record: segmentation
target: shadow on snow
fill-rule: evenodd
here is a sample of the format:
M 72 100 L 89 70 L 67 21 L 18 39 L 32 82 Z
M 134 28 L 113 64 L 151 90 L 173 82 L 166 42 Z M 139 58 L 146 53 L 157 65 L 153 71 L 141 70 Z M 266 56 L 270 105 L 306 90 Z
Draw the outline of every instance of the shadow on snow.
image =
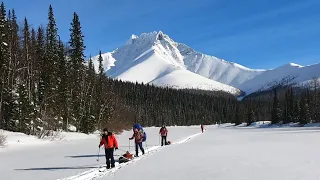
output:
M 18 169 L 14 169 L 17 171 L 48 171 L 61 170 L 76 169 L 88 169 L 97 168 L 97 166 L 67 166 L 65 167 L 48 167 L 38 168 L 34 168 Z
M 64 156 L 67 158 L 90 158 L 97 157 L 95 158 L 101 157 L 99 158 L 104 158 L 105 155 L 103 154 L 99 154 L 101 155 L 94 154 L 96 155 L 83 155 L 69 156 Z M 116 154 L 113 156 L 118 156 L 120 155 L 116 155 Z

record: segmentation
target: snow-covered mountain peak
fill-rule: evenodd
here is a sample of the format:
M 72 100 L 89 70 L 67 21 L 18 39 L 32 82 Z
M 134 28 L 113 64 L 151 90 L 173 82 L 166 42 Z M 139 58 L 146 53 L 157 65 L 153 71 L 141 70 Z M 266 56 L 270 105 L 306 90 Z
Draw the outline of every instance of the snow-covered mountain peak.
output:
M 290 69 L 303 68 L 304 66 L 294 63 L 290 62 L 292 63 L 288 63 L 281 66 L 273 70 L 280 70 L 285 69 L 286 70 Z
M 293 63 L 292 63 L 293 62 L 289 63 L 292 67 L 293 66 L 304 67 L 300 65 L 299 64 Z
M 126 45 L 131 44 L 135 41 L 136 38 L 137 40 L 138 36 L 134 34 L 133 33 L 127 42 Z
M 137 44 L 152 45 L 158 42 L 159 41 L 167 41 L 171 43 L 174 43 L 172 39 L 167 35 L 165 34 L 161 31 L 152 31 L 154 32 L 147 33 L 143 33 L 139 36 L 133 34 L 129 39 L 126 44 Z
M 304 67 L 304 66 L 294 63 L 290 62 L 292 63 L 287 64 L 287 66 L 296 67 L 300 67 L 298 68 Z
M 248 93 L 254 92 L 269 83 L 281 79 L 286 76 L 299 77 L 297 81 L 302 82 L 312 79 L 312 77 L 320 77 L 318 71 L 314 69 L 319 68 L 319 64 L 305 67 L 294 63 L 290 63 L 274 69 L 266 70 L 251 69 L 236 63 L 227 61 L 210 55 L 207 55 L 197 51 L 183 43 L 176 42 L 161 31 L 154 31 L 147 33 L 142 33 L 139 36 L 132 34 L 126 44 L 118 48 L 112 52 L 106 53 L 102 55 L 104 60 L 103 65 L 108 75 L 112 77 L 127 81 L 147 83 L 153 84 L 159 86 L 166 86 L 178 88 L 197 88 L 205 90 L 220 90 L 230 92 L 235 94 L 239 93 L 239 89 Z M 93 58 L 96 67 L 98 67 L 97 56 Z

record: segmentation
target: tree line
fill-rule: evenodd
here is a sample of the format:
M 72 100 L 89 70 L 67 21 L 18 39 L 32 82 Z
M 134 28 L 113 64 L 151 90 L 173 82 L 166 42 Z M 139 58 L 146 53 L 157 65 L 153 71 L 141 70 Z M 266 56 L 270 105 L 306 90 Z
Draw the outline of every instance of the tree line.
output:
M 309 123 L 320 123 L 320 83 L 319 78 L 313 78 L 311 81 L 303 85 L 300 85 L 293 83 L 278 84 L 267 90 L 263 92 L 259 92 L 254 95 L 248 96 L 244 101 L 249 103 L 260 104 L 253 109 L 251 114 L 252 121 L 257 120 L 269 120 L 273 124 L 277 124 L 298 123 L 302 125 Z
M 58 29 L 54 15 L 53 9 L 50 5 L 48 12 L 48 24 L 44 27 L 40 26 L 36 28 L 29 25 L 27 18 L 19 25 L 14 8 L 7 11 L 3 2 L 0 8 L 0 123 L 0 129 L 22 132 L 28 134 L 38 135 L 47 130 L 68 130 L 69 125 L 75 126 L 78 132 L 89 133 L 107 126 L 116 131 L 127 128 L 138 122 L 145 126 L 174 125 L 187 125 L 208 124 L 232 122 L 238 124 L 245 122 L 250 123 L 261 120 L 271 120 L 275 123 L 291 121 L 296 122 L 306 123 L 312 120 L 319 122 L 319 89 L 318 84 L 312 88 L 307 88 L 297 93 L 290 88 L 284 94 L 274 90 L 273 96 L 269 95 L 263 98 L 259 96 L 251 97 L 239 101 L 232 95 L 222 92 L 213 92 L 194 90 L 180 90 L 156 87 L 152 85 L 128 82 L 124 82 L 107 77 L 103 67 L 103 59 L 100 50 L 98 59 L 99 65 L 97 72 L 91 57 L 87 58 L 84 54 L 85 46 L 84 39 L 78 14 L 74 12 L 70 27 L 70 37 L 67 43 L 61 41 L 58 33 Z
M 0 77 L 0 129 L 23 132 L 29 134 L 36 134 L 45 129 L 55 130 L 60 129 L 67 130 L 68 123 L 74 125 L 78 131 L 85 132 L 90 132 L 98 128 L 96 122 L 109 122 L 112 112 L 111 104 L 112 102 L 112 92 L 107 83 L 108 79 L 100 67 L 98 75 L 94 70 L 92 61 L 86 62 L 84 54 L 85 47 L 79 17 L 75 12 L 70 27 L 70 39 L 66 45 L 60 39 L 52 7 L 49 7 L 48 16 L 48 22 L 46 27 L 41 27 L 34 28 L 29 25 L 26 17 L 21 27 L 17 21 L 15 10 L 13 9 L 7 12 L 3 1 L 0 8 Z

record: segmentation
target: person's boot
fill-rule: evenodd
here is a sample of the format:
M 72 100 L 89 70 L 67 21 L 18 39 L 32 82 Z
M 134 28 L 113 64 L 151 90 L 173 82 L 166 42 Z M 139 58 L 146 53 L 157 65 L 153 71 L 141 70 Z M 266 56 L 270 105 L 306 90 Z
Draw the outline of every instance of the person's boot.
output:
M 139 157 L 138 152 L 137 150 L 136 153 L 136 157 Z
M 142 152 L 143 156 L 145 153 L 145 151 L 143 149 Z
M 110 164 L 107 164 L 106 168 L 109 169 L 110 169 Z
M 112 163 L 111 168 L 114 168 L 115 166 L 115 164 L 113 164 Z

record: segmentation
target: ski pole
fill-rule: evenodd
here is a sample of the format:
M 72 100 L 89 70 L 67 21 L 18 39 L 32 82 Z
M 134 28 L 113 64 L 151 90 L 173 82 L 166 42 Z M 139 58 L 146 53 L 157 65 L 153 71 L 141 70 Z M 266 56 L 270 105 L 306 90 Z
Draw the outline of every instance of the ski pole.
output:
M 98 157 L 97 161 L 99 162 L 100 153 L 100 149 L 99 147 L 98 153 Z
M 129 142 L 129 153 L 131 151 L 130 148 L 131 148 L 130 145 L 130 139 Z

